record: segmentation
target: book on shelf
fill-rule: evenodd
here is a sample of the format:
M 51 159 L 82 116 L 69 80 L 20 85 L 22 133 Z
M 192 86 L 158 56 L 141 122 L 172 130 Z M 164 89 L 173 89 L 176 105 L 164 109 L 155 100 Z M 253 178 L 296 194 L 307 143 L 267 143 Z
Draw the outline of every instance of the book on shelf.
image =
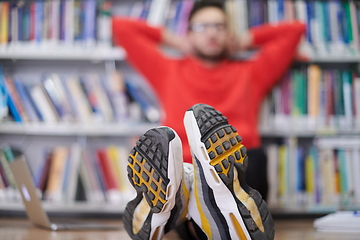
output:
M 41 115 L 44 122 L 50 123 L 58 121 L 59 118 L 57 112 L 56 114 L 55 106 L 51 104 L 49 97 L 46 94 L 44 89 L 42 85 L 34 85 L 29 87 L 30 93 L 31 98 L 32 98 L 34 103 L 37 107 Z
M 24 84 L 22 84 L 22 82 L 17 79 L 14 79 L 14 81 L 15 87 L 20 99 L 20 101 L 23 105 L 26 113 L 30 122 L 35 122 L 39 121 L 38 115 L 37 114 L 35 110 L 27 92 L 26 91 Z
M 10 202 L 19 201 L 20 199 L 20 195 L 17 189 L 16 183 L 13 175 L 10 168 L 9 164 L 14 158 L 13 154 L 9 145 L 4 145 L 0 152 L 0 174 L 2 178 L 2 187 L 0 190 L 2 198 L 0 198 L 0 201 Z
M 139 82 L 132 81 L 131 79 L 125 79 L 125 85 L 128 92 L 130 96 L 140 107 L 144 116 L 145 116 L 146 120 L 152 123 L 160 122 L 161 118 L 161 113 L 159 108 L 157 104 L 153 98 L 149 95 L 149 92 L 144 89 L 144 86 L 141 86 Z
M 4 85 L 5 85 L 6 96 L 7 100 L 6 100 L 9 111 L 11 115 L 12 115 L 15 122 L 21 122 L 27 119 L 21 102 L 18 94 L 15 90 L 13 83 L 9 78 L 2 78 L 5 79 Z
M 269 170 L 269 205 L 273 207 L 304 207 L 310 209 L 317 207 L 325 207 L 335 209 L 349 209 L 360 206 L 360 179 L 358 175 L 360 165 L 359 161 L 360 153 L 360 139 L 356 137 L 349 139 L 338 137 L 329 138 L 323 137 L 314 139 L 314 145 L 307 146 L 301 145 L 292 138 L 286 140 L 279 145 L 273 144 L 267 146 Z
M 57 202 L 61 202 L 62 198 L 62 190 L 63 182 L 65 178 L 66 166 L 68 159 L 69 152 L 67 148 L 62 146 L 61 146 L 54 148 L 50 162 L 49 175 L 46 189 L 45 194 L 45 199 L 52 202 L 56 203 Z

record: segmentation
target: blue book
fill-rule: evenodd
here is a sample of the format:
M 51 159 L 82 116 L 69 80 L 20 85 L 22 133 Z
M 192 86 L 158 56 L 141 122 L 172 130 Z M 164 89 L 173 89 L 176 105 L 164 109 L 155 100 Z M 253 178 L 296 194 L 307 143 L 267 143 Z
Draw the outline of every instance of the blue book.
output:
M 31 100 L 29 99 L 24 86 L 20 80 L 18 79 L 14 79 L 14 84 L 20 98 L 21 102 L 22 102 L 26 112 L 29 117 L 30 120 L 33 121 L 38 121 L 38 118 L 34 108 L 31 103 Z
M 152 0 L 146 0 L 144 4 L 144 7 L 140 17 L 140 19 L 144 19 L 145 20 L 147 19 L 151 4 Z
M 259 25 L 263 23 L 262 18 L 263 15 L 262 10 L 261 2 L 258 0 L 253 0 L 249 2 L 250 10 L 249 15 L 250 13 L 250 27 L 258 26 Z
M 146 119 L 150 122 L 158 122 L 160 119 L 160 112 L 158 108 L 149 96 L 144 90 L 144 89 L 137 84 L 130 80 L 125 80 L 126 89 L 133 100 L 134 100 L 139 104 L 142 111 Z
M 297 192 L 301 192 L 305 191 L 305 161 L 304 157 L 303 150 L 301 147 L 297 147 L 297 165 L 298 163 L 297 170 L 298 170 L 297 175 L 296 188 Z
M 23 33 L 24 35 L 23 25 L 24 9 L 24 5 L 20 6 L 18 6 L 18 16 L 17 25 L 18 23 L 17 29 L 18 41 L 23 41 L 24 38 Z
M 277 0 L 278 12 L 278 19 L 280 20 L 284 20 L 285 16 L 284 1 L 285 0 Z
M 94 0 L 83 1 L 84 11 L 85 17 L 84 15 L 83 30 L 83 37 L 86 42 L 90 42 L 95 40 L 96 26 L 96 1 Z
M 7 106 L 8 104 L 9 111 L 13 118 L 15 122 L 22 122 L 22 121 L 19 111 L 16 106 L 14 101 L 9 93 L 8 89 L 7 88 L 5 83 L 5 88 L 7 92 Z
M 311 34 L 312 30 L 311 22 L 315 17 L 314 2 L 310 0 L 306 1 L 306 3 L 307 19 L 307 23 L 306 36 L 309 43 L 313 43 L 313 38 Z
M 41 43 L 42 39 L 43 31 L 43 2 L 44 1 L 40 0 L 36 2 L 36 11 L 35 28 L 35 38 L 36 42 Z
M 69 173 L 70 169 L 70 164 L 71 166 L 70 161 L 71 161 L 70 157 L 70 154 L 69 154 L 66 160 L 66 163 L 65 167 L 63 175 L 64 173 L 64 175 L 62 187 L 62 193 L 64 194 L 62 194 L 65 199 L 66 196 L 65 195 L 67 190 L 68 184 Z
M 0 120 L 7 115 L 8 110 L 7 101 L 7 94 L 5 86 L 5 80 L 2 71 L 2 67 L 0 64 Z
M 63 41 L 65 40 L 65 24 L 66 26 L 65 21 L 66 21 L 65 16 L 65 3 L 64 1 L 60 1 L 60 13 L 59 17 L 60 15 L 59 23 L 60 21 L 59 32 L 60 30 L 59 37 L 62 42 Z
M 177 28 L 180 16 L 182 1 L 180 1 L 172 3 L 174 8 L 176 9 L 175 13 L 173 17 L 169 19 L 166 25 L 167 25 L 167 29 L 168 29 L 175 33 L 177 32 Z
M 32 97 L 31 96 L 30 91 L 31 93 L 31 87 L 33 86 L 28 85 L 24 85 L 25 95 L 26 93 L 27 97 L 30 101 L 30 102 L 34 109 L 37 116 L 40 121 L 44 121 L 44 120 L 41 113 L 39 109 L 35 103 Z

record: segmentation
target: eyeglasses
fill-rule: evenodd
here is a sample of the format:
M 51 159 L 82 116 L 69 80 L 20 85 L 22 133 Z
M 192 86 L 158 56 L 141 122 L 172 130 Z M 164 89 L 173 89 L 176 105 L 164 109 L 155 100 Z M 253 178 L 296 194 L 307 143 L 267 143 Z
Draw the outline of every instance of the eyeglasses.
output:
M 199 33 L 204 32 L 208 29 L 210 28 L 215 29 L 215 30 L 221 32 L 219 31 L 224 31 L 226 29 L 226 25 L 223 23 L 194 23 L 189 26 L 189 30 Z

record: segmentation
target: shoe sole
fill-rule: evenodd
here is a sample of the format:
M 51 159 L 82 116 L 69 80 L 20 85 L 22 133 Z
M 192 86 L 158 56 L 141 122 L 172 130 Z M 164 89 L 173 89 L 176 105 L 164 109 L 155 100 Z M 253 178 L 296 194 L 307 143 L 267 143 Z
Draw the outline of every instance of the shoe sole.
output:
M 182 172 L 178 170 L 182 168 L 182 159 L 177 159 L 182 156 L 180 139 L 172 129 L 165 127 L 159 127 L 148 131 L 140 137 L 135 146 L 130 152 L 127 169 L 129 181 L 137 192 L 137 197 L 127 204 L 124 214 L 124 224 L 129 236 L 133 239 L 160 239 L 164 233 L 166 224 L 171 214 L 171 210 L 174 206 L 176 200 L 175 196 L 180 185 Z M 145 196 L 150 211 L 142 226 L 137 226 L 138 232 L 133 231 L 133 226 L 134 212 Z M 176 152 L 180 150 L 180 154 Z
M 204 104 L 197 104 L 187 111 L 185 115 L 184 122 L 192 152 L 194 156 L 194 162 L 202 173 L 207 186 L 201 186 L 203 194 L 209 192 L 209 196 L 204 196 L 203 200 L 198 200 L 198 208 L 205 204 L 209 209 L 213 208 L 217 211 L 221 212 L 222 216 L 211 216 L 215 221 L 220 218 L 218 225 L 226 223 L 230 231 L 220 230 L 220 237 L 226 239 L 274 239 L 274 233 L 273 220 L 265 202 L 257 191 L 249 187 L 245 181 L 245 173 L 247 168 L 248 160 L 246 149 L 242 144 L 242 140 L 233 126 L 229 125 L 226 117 L 212 107 Z M 214 198 L 215 203 L 212 203 L 204 198 Z M 234 180 L 239 179 L 239 184 L 234 184 Z M 210 191 L 205 190 L 206 187 L 210 187 Z M 201 221 L 205 220 L 200 216 Z

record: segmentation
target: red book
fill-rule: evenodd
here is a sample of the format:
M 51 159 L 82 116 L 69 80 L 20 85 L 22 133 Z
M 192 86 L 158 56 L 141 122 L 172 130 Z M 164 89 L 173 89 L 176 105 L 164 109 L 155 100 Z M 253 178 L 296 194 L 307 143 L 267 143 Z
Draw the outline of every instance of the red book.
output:
M 118 189 L 117 186 L 116 182 L 111 169 L 110 160 L 105 149 L 100 149 L 96 151 L 97 155 L 98 165 L 99 166 L 101 174 L 103 178 L 105 184 L 105 188 L 108 190 L 113 189 Z

